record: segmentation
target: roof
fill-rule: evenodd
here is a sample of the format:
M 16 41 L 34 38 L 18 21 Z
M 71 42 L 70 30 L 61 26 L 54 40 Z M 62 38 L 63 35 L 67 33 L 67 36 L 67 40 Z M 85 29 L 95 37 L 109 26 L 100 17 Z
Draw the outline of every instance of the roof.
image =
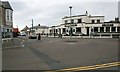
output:
M 2 1 L 2 4 L 5 9 L 9 9 L 13 11 L 13 10 L 9 2 L 7 1 Z
M 84 14 L 83 15 L 79 15 L 71 16 L 71 17 L 76 17 L 84 16 L 88 16 L 88 15 Z M 105 17 L 103 16 L 91 16 L 90 14 L 89 17 L 93 18 L 91 17 Z M 70 18 L 70 17 L 70 16 L 66 16 L 63 18 L 61 19 L 69 18 Z
M 33 28 L 49 28 L 46 26 L 33 26 Z M 30 28 L 32 28 L 31 26 Z
M 92 18 L 93 17 L 106 17 L 104 16 L 88 16 Z
M 29 29 L 27 26 L 25 28 L 20 31 L 25 31 Z
M 71 17 L 75 17 L 84 16 L 88 16 L 85 14 L 81 15 L 79 15 L 71 16 Z M 61 19 L 70 18 L 70 16 L 65 16 L 64 18 Z

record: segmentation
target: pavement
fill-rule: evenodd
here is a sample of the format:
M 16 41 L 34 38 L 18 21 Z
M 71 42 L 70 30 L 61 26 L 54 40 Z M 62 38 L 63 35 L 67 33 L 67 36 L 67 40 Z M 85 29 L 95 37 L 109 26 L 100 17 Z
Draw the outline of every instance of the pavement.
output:
M 4 49 L 3 52 L 3 69 L 6 70 L 64 70 L 68 69 L 75 70 L 72 68 L 77 68 L 75 69 L 80 70 L 80 67 L 84 67 L 91 66 L 96 67 L 97 64 L 98 66 L 98 67 L 102 67 L 99 69 L 102 70 L 103 68 L 104 65 L 102 64 L 106 64 L 107 66 L 107 68 L 104 67 L 104 71 L 105 70 L 109 69 L 110 70 L 118 70 L 119 61 L 118 58 L 119 54 L 118 56 L 118 39 L 71 39 L 74 41 L 70 41 L 70 39 L 66 38 L 42 38 L 42 40 L 40 41 L 35 39 L 21 38 L 24 47 L 17 48 L 13 49 Z M 108 63 L 112 63 L 112 67 L 111 65 L 108 66 Z M 103 66 L 100 66 L 98 65 L 102 65 L 103 65 Z
M 18 48 L 22 46 L 21 42 L 22 44 L 22 40 L 18 38 L 11 38 L 13 39 L 10 39 L 6 40 L 8 39 L 3 40 L 2 47 L 2 49 L 5 49 Z

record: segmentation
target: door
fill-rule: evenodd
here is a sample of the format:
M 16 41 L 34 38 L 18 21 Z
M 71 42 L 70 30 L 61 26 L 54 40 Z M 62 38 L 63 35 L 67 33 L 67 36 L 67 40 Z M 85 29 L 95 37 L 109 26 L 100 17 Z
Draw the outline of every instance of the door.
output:
M 87 27 L 87 36 L 89 36 L 89 27 Z

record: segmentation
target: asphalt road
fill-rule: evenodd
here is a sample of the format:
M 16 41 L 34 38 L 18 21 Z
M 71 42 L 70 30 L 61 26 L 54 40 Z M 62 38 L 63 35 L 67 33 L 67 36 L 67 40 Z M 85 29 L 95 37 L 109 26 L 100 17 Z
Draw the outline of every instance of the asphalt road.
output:
M 51 70 L 67 68 L 71 68 L 85 66 L 100 64 L 102 64 L 112 62 L 118 62 L 118 54 L 118 39 L 72 39 L 73 42 L 69 42 L 70 39 L 64 38 L 42 38 L 41 42 L 35 39 L 28 39 L 24 38 L 24 39 L 22 42 L 24 46 L 24 47 L 17 48 L 11 49 L 7 49 L 3 50 L 3 69 L 6 70 Z M 113 67 L 109 68 L 106 68 L 106 70 L 116 70 L 119 68 L 117 67 Z M 105 70 L 104 68 L 103 70 Z

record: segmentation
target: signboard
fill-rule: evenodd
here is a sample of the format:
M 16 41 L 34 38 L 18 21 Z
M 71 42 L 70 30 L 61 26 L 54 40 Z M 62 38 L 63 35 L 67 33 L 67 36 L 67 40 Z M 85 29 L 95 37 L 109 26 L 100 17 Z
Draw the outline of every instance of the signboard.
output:
M 102 26 L 115 26 L 112 24 L 102 24 Z
M 68 24 L 66 25 L 65 26 L 65 27 L 76 26 L 78 25 L 76 24 L 70 24 L 72 25 Z

